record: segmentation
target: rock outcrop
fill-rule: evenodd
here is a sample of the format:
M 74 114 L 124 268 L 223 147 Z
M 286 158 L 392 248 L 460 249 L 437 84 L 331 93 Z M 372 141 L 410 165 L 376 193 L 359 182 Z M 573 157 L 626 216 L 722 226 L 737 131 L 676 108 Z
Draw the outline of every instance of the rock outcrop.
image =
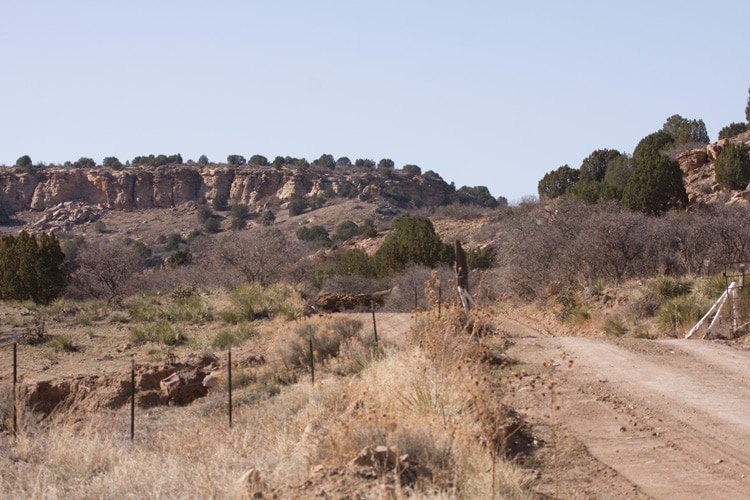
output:
M 65 202 L 96 205 L 112 210 L 171 208 L 188 202 L 205 203 L 220 195 L 226 196 L 230 203 L 240 203 L 261 208 L 270 203 L 282 203 L 296 197 L 323 195 L 356 196 L 365 201 L 381 196 L 390 197 L 402 203 L 413 201 L 429 206 L 437 206 L 449 202 L 455 189 L 436 176 L 406 176 L 397 171 L 389 178 L 383 178 L 378 172 L 355 168 L 339 171 L 304 170 L 288 168 L 279 169 L 247 166 L 228 166 L 169 165 L 158 167 L 128 167 L 124 169 L 42 167 L 29 172 L 9 167 L 0 171 L 0 205 L 11 211 L 27 210 L 44 211 Z
M 750 147 L 750 131 L 728 139 L 723 139 L 705 147 L 682 152 L 676 158 L 683 172 L 683 178 L 691 205 L 712 203 L 717 199 L 720 189 L 715 174 L 715 160 L 728 142 L 742 142 Z M 750 197 L 750 193 L 746 192 L 736 192 L 730 198 L 730 203 L 743 202 Z

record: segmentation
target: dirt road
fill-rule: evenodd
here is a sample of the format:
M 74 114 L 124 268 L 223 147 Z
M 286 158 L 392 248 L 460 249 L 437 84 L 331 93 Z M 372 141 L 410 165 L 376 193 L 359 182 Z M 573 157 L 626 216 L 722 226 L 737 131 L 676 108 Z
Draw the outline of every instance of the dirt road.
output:
M 574 361 L 573 368 L 556 370 L 561 393 L 558 417 L 561 433 L 568 433 L 585 446 L 589 453 L 607 467 L 589 469 L 588 473 L 605 475 L 613 470 L 632 485 L 632 497 L 675 498 L 738 499 L 750 497 L 750 353 L 711 341 L 681 340 L 596 339 L 569 337 L 551 337 L 522 322 L 508 319 L 503 324 L 511 342 L 510 356 L 523 362 L 537 363 L 564 355 Z M 600 490 L 592 489 L 579 497 L 613 498 L 621 495 L 604 486 Z

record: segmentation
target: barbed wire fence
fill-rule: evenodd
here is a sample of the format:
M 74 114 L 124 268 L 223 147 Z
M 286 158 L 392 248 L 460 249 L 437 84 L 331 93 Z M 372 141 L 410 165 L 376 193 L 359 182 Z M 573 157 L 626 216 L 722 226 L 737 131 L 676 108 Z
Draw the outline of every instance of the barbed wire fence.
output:
M 42 403 L 28 401 L 34 384 L 50 386 L 57 382 L 80 379 L 91 373 L 72 373 L 68 375 L 50 376 L 49 369 L 29 365 L 35 361 L 24 356 L 25 349 L 19 350 L 19 344 L 28 349 L 43 345 L 53 337 L 47 335 L 43 323 L 0 333 L 0 362 L 4 366 L 0 372 L 0 383 L 4 386 L 0 400 L 0 428 L 16 436 L 28 425 L 44 420 L 59 421 L 69 418 L 75 419 L 77 413 L 89 411 L 78 404 L 97 388 L 84 383 L 67 385 L 68 393 L 60 392 L 52 400 Z M 389 298 L 382 305 L 371 302 L 369 307 L 344 313 L 361 321 L 363 335 L 371 334 L 376 344 L 389 343 L 398 344 L 411 325 L 413 313 L 433 310 L 439 316 L 444 308 L 457 305 L 459 299 L 445 290 L 450 287 L 450 279 L 443 282 L 432 275 L 433 282 L 416 279 L 391 291 Z M 142 371 L 154 365 L 153 361 L 138 359 L 135 354 L 122 353 L 113 363 L 122 367 L 102 379 L 101 383 L 118 385 L 120 390 L 116 403 L 111 403 L 109 407 L 96 407 L 96 414 L 111 421 L 113 430 L 120 429 L 131 441 L 147 429 L 136 426 L 153 419 L 140 411 L 151 407 L 137 398 L 144 392 Z M 213 394 L 224 394 L 228 429 L 233 427 L 233 409 L 239 402 L 232 397 L 238 383 L 232 381 L 241 375 L 242 356 L 252 349 L 234 347 L 229 343 L 224 351 L 215 351 L 224 371 L 222 375 L 223 385 L 213 388 Z M 310 384 L 315 384 L 317 362 L 314 353 L 315 349 L 311 338 L 307 353 Z M 180 384 L 182 390 L 206 388 L 202 381 Z M 127 423 L 123 418 L 123 411 L 129 409 Z M 181 368 L 175 364 L 171 373 L 177 373 Z M 159 390 L 153 386 L 145 392 Z M 217 405 L 214 399 L 211 406 Z M 171 402 L 167 399 L 167 407 Z

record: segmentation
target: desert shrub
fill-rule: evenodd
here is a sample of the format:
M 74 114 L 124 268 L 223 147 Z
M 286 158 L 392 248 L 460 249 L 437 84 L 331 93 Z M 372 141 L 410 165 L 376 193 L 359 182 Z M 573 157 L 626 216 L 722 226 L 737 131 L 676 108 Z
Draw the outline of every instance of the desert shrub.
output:
M 568 288 L 560 292 L 556 297 L 557 301 L 561 308 L 558 314 L 558 319 L 563 322 L 567 322 L 574 325 L 579 325 L 585 323 L 590 317 L 590 309 L 586 304 L 582 303 L 578 291 L 572 288 Z
M 642 151 L 643 158 L 639 160 L 636 156 L 638 149 L 637 147 L 634 156 L 636 165 L 624 189 L 621 201 L 624 207 L 651 215 L 659 215 L 671 209 L 686 205 L 688 201 L 681 170 L 679 163 L 655 152 Z
M 284 341 L 281 354 L 286 364 L 293 366 L 302 366 L 307 364 L 310 356 L 310 340 L 312 340 L 313 356 L 317 363 L 324 363 L 328 360 L 338 355 L 343 342 L 356 336 L 362 330 L 362 325 L 360 321 L 349 318 L 338 318 L 323 322 L 310 321 L 298 324 L 293 327 L 291 333 Z
M 608 317 L 605 323 L 605 330 L 608 334 L 616 336 L 621 336 L 627 333 L 628 329 L 624 321 L 621 317 L 618 316 Z
M 638 319 L 644 319 L 653 317 L 664 301 L 664 298 L 659 293 L 652 289 L 648 289 L 629 304 L 629 313 Z
M 67 261 L 72 261 L 76 259 L 80 251 L 84 248 L 86 244 L 85 239 L 82 235 L 75 235 L 70 239 L 65 241 L 62 245 L 62 250 L 66 257 Z
M 165 321 L 160 321 L 131 327 L 131 341 L 140 343 L 151 342 L 172 346 L 184 343 L 186 339 L 178 325 Z
M 233 218 L 230 222 L 229 229 L 233 231 L 237 231 L 243 229 L 247 227 L 247 223 L 245 219 L 237 218 Z
M 168 305 L 165 311 L 165 319 L 172 321 L 180 321 L 192 323 L 200 323 L 213 320 L 213 313 L 211 309 L 200 296 L 192 295 L 175 299 Z
M 230 209 L 230 214 L 233 218 L 240 219 L 246 219 L 249 215 L 249 207 L 244 204 L 239 203 L 237 204 L 233 204 Z
M 488 269 L 491 267 L 494 257 L 494 250 L 488 246 L 483 248 L 469 248 L 466 252 L 467 264 L 470 270 L 484 269 Z
M 146 259 L 152 255 L 152 251 L 150 247 L 149 247 L 143 242 L 139 240 L 131 240 L 129 241 L 124 241 L 125 244 L 132 247 L 132 248 L 142 259 Z
M 106 230 L 106 224 L 101 220 L 97 220 L 94 225 L 94 230 L 95 232 L 100 234 L 105 232 Z
M 39 241 L 34 235 L 22 230 L 17 237 L 7 235 L 0 238 L 0 299 L 9 300 L 33 300 L 35 304 L 47 304 L 61 295 L 69 280 L 69 275 L 65 256 L 53 232 L 40 234 Z
M 729 125 L 722 128 L 719 133 L 718 138 L 719 140 L 734 137 L 748 130 L 748 125 L 745 123 L 740 123 L 734 122 Z
M 194 282 L 181 284 L 176 287 L 169 293 L 169 297 L 174 300 L 186 299 L 197 296 L 198 292 L 197 284 Z
M 452 203 L 447 205 L 442 205 L 435 208 L 435 214 L 460 220 L 475 220 L 484 216 L 488 213 L 488 209 L 475 204 L 468 204 Z
M 180 244 L 183 241 L 181 235 L 178 233 L 170 233 L 166 238 L 164 242 L 164 250 L 168 252 L 177 250 Z
M 93 323 L 94 319 L 94 311 L 81 311 L 76 315 L 74 320 L 74 324 L 81 326 L 89 326 Z
M 407 164 L 402 167 L 403 174 L 409 177 L 411 177 L 420 176 L 422 172 L 420 167 L 417 165 L 411 164 Z
M 377 236 L 377 230 L 372 219 L 365 219 L 360 226 L 361 235 L 365 238 L 372 238 Z
M 169 256 L 166 260 L 167 263 L 171 268 L 188 265 L 192 262 L 192 256 L 191 252 L 187 248 L 182 250 L 178 250 Z
M 200 230 L 192 230 L 188 235 L 186 239 L 187 244 L 190 245 L 198 238 L 204 235 L 203 234 Z
M 153 294 L 137 296 L 126 305 L 132 321 L 149 323 L 162 322 L 181 322 L 198 323 L 213 320 L 213 313 L 211 309 L 199 295 L 192 295 L 165 299 Z
M 129 322 L 129 317 L 127 313 L 123 311 L 113 311 L 109 316 L 108 320 L 112 323 L 118 323 L 123 324 Z
M 243 321 L 252 321 L 261 317 L 262 317 L 263 311 L 260 304 L 248 299 L 250 299 L 250 297 L 243 296 L 242 298 L 233 300 L 233 307 L 223 311 L 220 314 L 221 319 L 225 322 L 231 324 L 237 324 Z
M 203 227 L 206 232 L 210 234 L 214 234 L 220 232 L 220 224 L 219 220 L 214 217 L 209 217 L 204 221 Z
M 230 293 L 230 299 L 233 307 L 221 313 L 223 321 L 230 323 L 238 323 L 242 321 L 253 320 L 265 317 L 274 317 L 279 316 L 291 320 L 301 317 L 304 313 L 305 305 L 298 293 L 288 285 L 280 284 L 273 285 L 265 289 L 256 283 L 241 286 Z
M 329 247 L 332 243 L 327 229 L 321 225 L 309 226 L 305 225 L 297 229 L 296 234 L 297 238 L 303 241 L 312 242 L 324 247 Z
M 743 143 L 728 142 L 719 154 L 715 162 L 715 168 L 716 178 L 722 188 L 736 190 L 745 189 L 750 181 L 750 149 Z
M 587 305 L 583 304 L 579 304 L 573 307 L 567 320 L 570 324 L 577 325 L 581 325 L 590 319 L 591 315 L 590 309 Z
M 332 237 L 333 241 L 345 241 L 361 234 L 361 230 L 358 225 L 354 222 L 350 220 L 346 220 L 338 224 L 334 230 Z
M 203 224 L 208 218 L 212 217 L 213 213 L 212 208 L 205 204 L 197 206 L 196 215 L 199 223 Z
M 339 196 L 346 198 L 354 198 L 358 195 L 358 191 L 355 185 L 349 181 L 343 180 L 338 184 L 337 188 L 337 192 Z
M 266 210 L 261 217 L 260 221 L 262 225 L 267 226 L 272 226 L 275 221 L 275 217 L 274 213 L 270 210 Z
M 722 274 L 714 274 L 700 284 L 699 290 L 701 294 L 715 300 L 728 288 L 729 284 L 727 278 Z
M 401 271 L 411 264 L 417 264 L 434 267 L 441 263 L 448 263 L 453 260 L 452 247 L 443 243 L 437 234 L 431 221 L 425 217 L 414 217 L 407 213 L 394 218 L 391 231 L 374 255 L 374 261 L 378 270 L 378 274 L 382 276 Z
M 276 283 L 265 289 L 265 292 L 267 297 L 269 313 L 273 316 L 279 316 L 287 320 L 294 320 L 298 319 L 304 315 L 306 305 L 299 292 L 290 286 L 280 283 Z
M 131 301 L 125 305 L 131 317 L 131 320 L 141 322 L 151 322 L 156 321 L 162 317 L 161 312 L 162 308 L 158 296 L 150 294 L 148 295 L 142 295 L 130 300 Z
M 657 323 L 666 330 L 676 335 L 682 330 L 693 326 L 705 313 L 712 304 L 708 301 L 701 298 L 695 294 L 683 295 L 668 300 L 663 303 L 656 312 L 656 317 Z
M 693 288 L 693 281 L 679 277 L 663 276 L 655 279 L 653 283 L 653 287 L 659 295 L 665 299 L 669 299 L 690 293 Z
M 255 337 L 256 333 L 251 325 L 247 324 L 243 324 L 234 329 L 226 329 L 222 330 L 215 335 L 211 342 L 211 346 L 216 349 L 226 348 L 231 341 L 232 346 L 240 346 L 245 341 Z
M 328 195 L 334 194 L 332 191 L 324 191 L 323 193 L 310 195 L 307 201 L 307 207 L 314 210 L 321 208 L 325 203 L 327 199 Z
M 225 211 L 229 209 L 228 202 L 228 198 L 226 194 L 218 193 L 212 200 L 212 208 L 217 211 Z
M 308 207 L 308 201 L 301 197 L 297 197 L 289 202 L 288 209 L 290 217 L 296 216 L 302 214 Z
M 357 275 L 370 278 L 376 276 L 376 269 L 373 261 L 363 250 L 356 248 L 346 252 L 340 256 L 333 266 L 333 273 L 339 275 Z
M 218 266 L 232 273 L 235 283 L 239 280 L 243 279 L 248 283 L 258 282 L 261 286 L 281 280 L 292 272 L 301 258 L 298 248 L 289 242 L 280 230 L 269 228 L 254 228 L 249 231 L 227 235 L 212 242 L 209 251 Z
M 58 352 L 75 352 L 77 349 L 71 336 L 69 335 L 62 334 L 60 335 L 54 335 L 48 340 L 47 345 L 52 348 L 53 351 Z
M 562 196 L 571 187 L 578 183 L 580 178 L 580 170 L 573 168 L 566 164 L 544 175 L 542 179 L 538 182 L 537 190 L 540 198 L 544 198 L 553 199 Z

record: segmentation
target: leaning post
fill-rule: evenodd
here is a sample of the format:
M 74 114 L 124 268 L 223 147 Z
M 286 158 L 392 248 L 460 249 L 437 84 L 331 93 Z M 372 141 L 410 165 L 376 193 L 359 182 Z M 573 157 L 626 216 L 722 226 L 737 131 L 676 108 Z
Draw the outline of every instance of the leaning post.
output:
M 17 333 L 14 329 L 13 334 L 13 396 L 12 400 L 13 408 L 13 430 L 14 436 L 18 436 L 17 415 L 17 403 L 16 399 L 17 389 L 17 342 L 18 340 Z

